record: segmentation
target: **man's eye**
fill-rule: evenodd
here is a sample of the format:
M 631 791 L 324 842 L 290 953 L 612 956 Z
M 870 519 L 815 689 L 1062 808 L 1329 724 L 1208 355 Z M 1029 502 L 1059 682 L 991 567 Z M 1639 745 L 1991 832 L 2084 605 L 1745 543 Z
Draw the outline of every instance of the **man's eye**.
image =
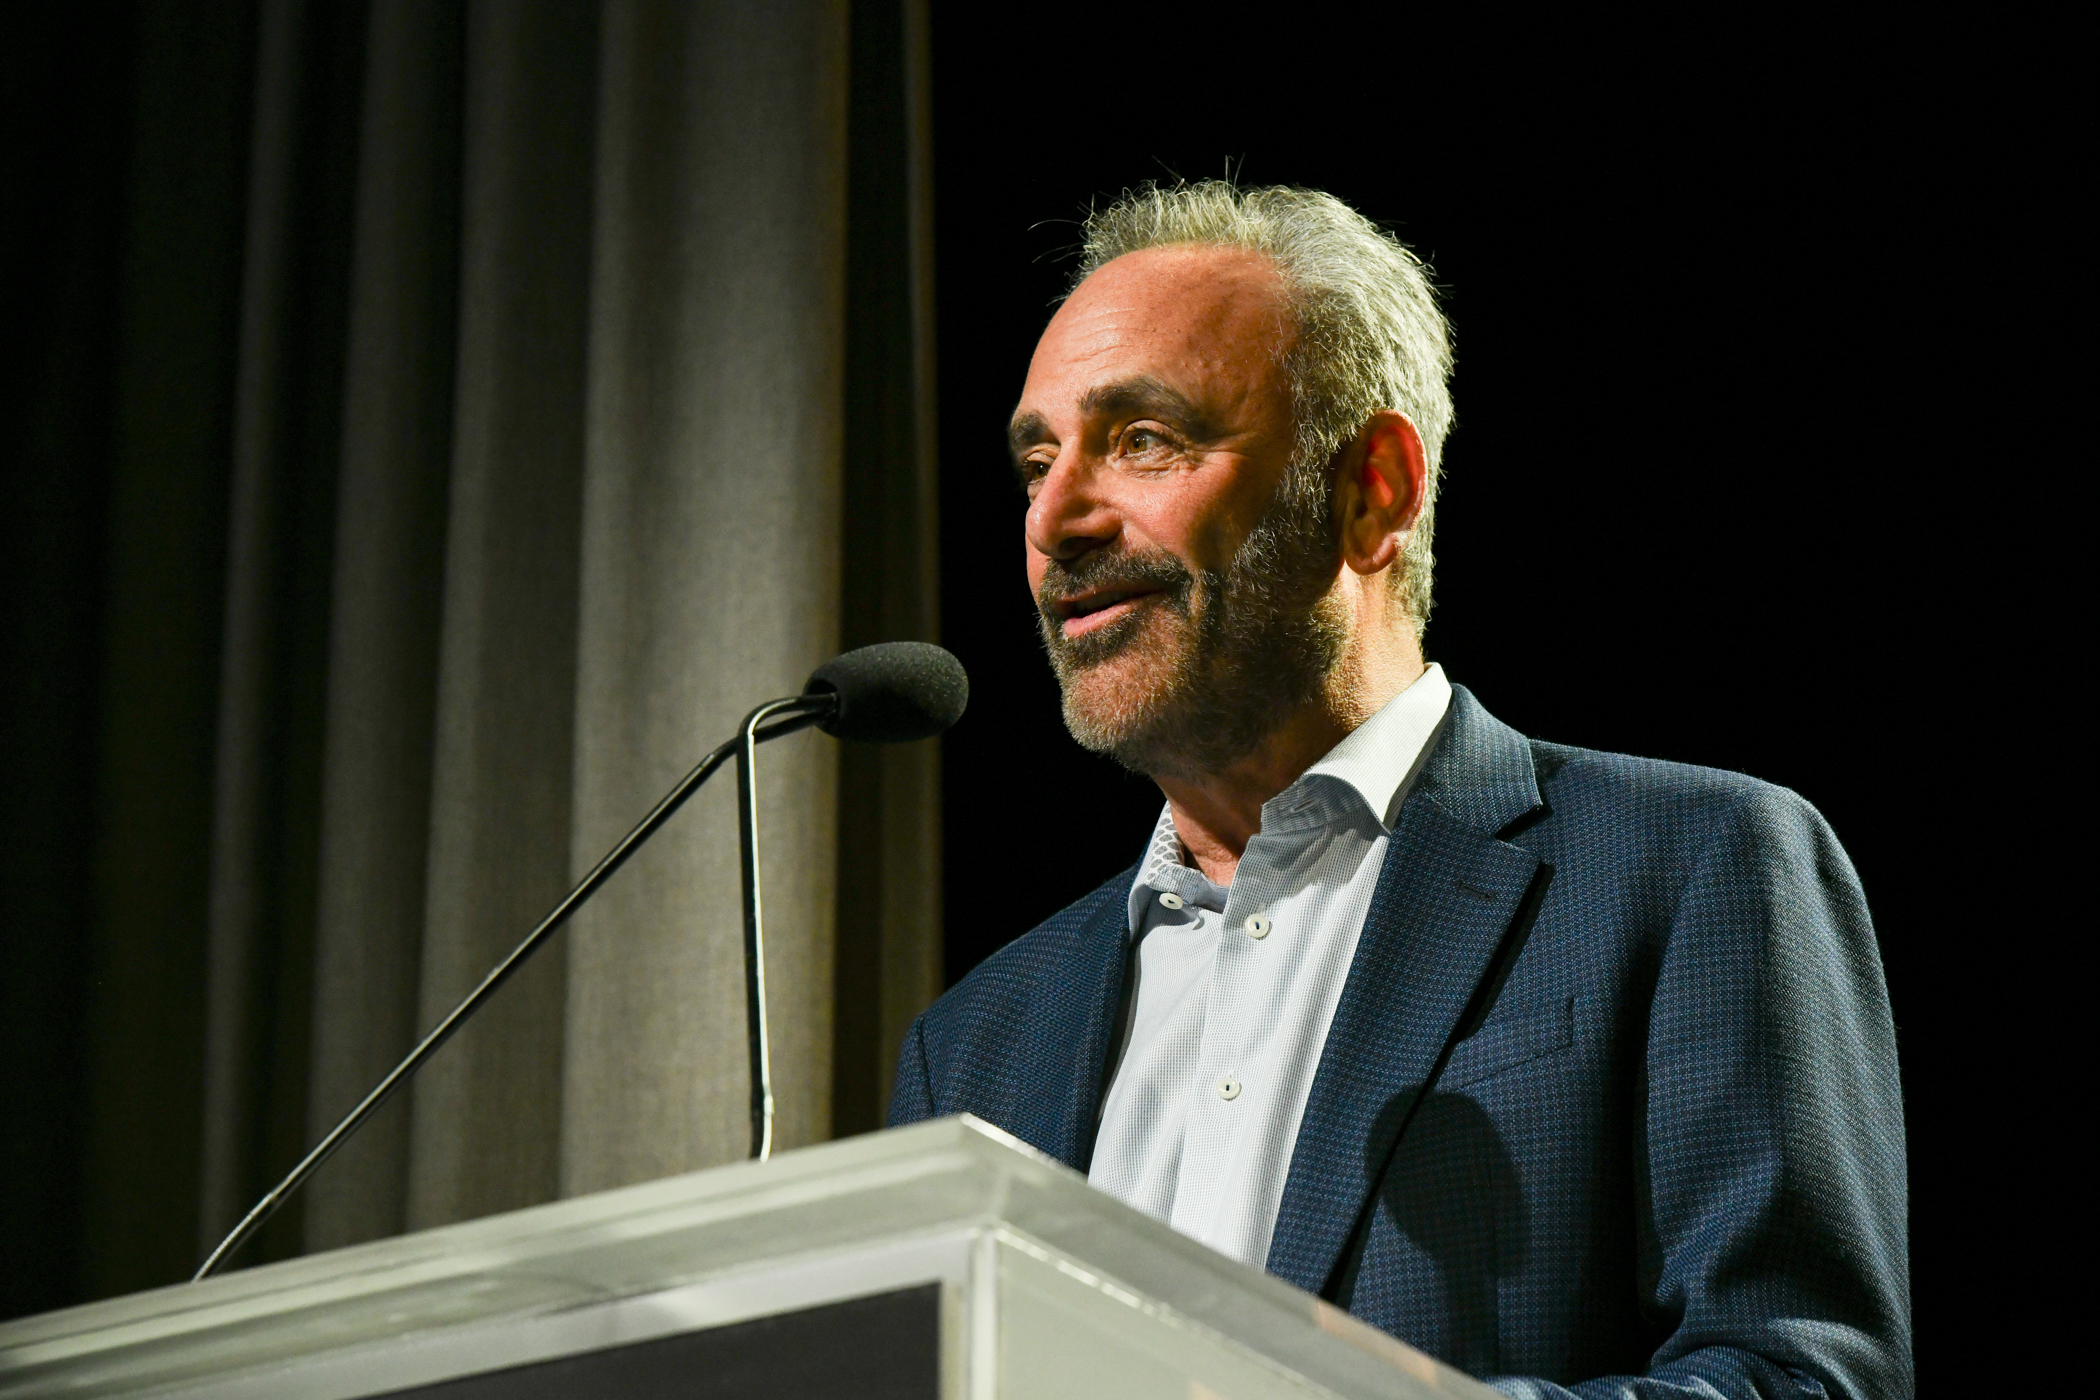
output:
M 1141 429 L 1134 429 L 1126 434 L 1124 448 L 1126 455 L 1139 455 L 1166 445 L 1165 440 L 1161 435 L 1151 430 Z

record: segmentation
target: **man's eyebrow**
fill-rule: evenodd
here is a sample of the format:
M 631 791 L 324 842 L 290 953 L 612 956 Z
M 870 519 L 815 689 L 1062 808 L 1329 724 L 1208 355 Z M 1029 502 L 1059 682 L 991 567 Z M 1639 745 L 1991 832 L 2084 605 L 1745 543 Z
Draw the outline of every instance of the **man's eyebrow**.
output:
M 1009 448 L 1016 461 L 1029 448 L 1050 439 L 1052 435 L 1047 420 L 1040 415 L 1032 412 L 1024 412 L 1015 416 L 1009 426 L 1008 435 Z
M 1138 375 L 1092 387 L 1080 399 L 1080 408 L 1086 415 L 1137 415 L 1158 417 L 1169 421 L 1198 439 L 1212 436 L 1214 430 L 1206 415 L 1185 393 L 1150 375 Z

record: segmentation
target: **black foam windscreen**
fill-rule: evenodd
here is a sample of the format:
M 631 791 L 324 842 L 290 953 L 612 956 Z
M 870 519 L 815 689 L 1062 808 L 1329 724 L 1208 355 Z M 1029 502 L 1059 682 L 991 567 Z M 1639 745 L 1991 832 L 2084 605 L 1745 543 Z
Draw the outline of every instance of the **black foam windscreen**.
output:
M 921 642 L 899 641 L 868 646 L 840 655 L 816 669 L 806 685 L 804 694 L 830 692 L 838 697 L 837 709 L 818 726 L 837 738 L 867 742 L 904 742 L 935 736 L 952 726 L 963 715 L 968 699 L 968 680 L 962 665 L 952 654 L 937 646 Z

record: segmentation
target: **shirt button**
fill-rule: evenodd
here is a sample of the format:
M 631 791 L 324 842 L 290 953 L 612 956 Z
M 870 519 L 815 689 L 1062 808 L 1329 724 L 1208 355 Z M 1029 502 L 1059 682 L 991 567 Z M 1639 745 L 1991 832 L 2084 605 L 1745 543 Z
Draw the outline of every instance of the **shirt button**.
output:
M 1185 902 L 1181 896 L 1171 892 L 1162 892 L 1159 896 L 1159 903 L 1170 910 L 1181 910 L 1184 906 Z
M 1273 923 L 1269 918 L 1259 915 L 1252 915 L 1245 920 L 1244 927 L 1249 936 L 1257 940 L 1265 939 L 1273 929 Z
M 1235 1100 L 1241 1094 L 1242 1084 L 1237 1078 L 1227 1077 L 1219 1080 L 1216 1086 L 1216 1092 L 1221 1099 L 1228 1101 Z

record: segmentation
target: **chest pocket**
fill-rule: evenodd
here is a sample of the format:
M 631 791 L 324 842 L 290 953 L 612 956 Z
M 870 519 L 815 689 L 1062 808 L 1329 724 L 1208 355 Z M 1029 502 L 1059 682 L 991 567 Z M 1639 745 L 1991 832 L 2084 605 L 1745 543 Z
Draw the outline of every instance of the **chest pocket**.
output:
M 1456 1046 L 1436 1086 L 1444 1092 L 1464 1087 L 1573 1045 L 1574 1041 L 1572 1009 L 1573 996 L 1566 996 L 1504 1018 L 1492 1017 L 1473 1035 Z

